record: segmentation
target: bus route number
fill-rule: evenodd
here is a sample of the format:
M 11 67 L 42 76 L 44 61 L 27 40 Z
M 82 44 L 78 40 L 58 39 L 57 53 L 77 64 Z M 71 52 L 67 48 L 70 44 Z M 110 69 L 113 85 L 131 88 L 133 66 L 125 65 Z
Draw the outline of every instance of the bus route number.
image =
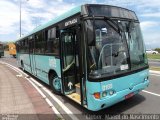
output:
M 108 85 L 103 85 L 102 88 L 103 91 L 105 91 L 113 88 L 113 85 L 111 84 L 106 84 Z

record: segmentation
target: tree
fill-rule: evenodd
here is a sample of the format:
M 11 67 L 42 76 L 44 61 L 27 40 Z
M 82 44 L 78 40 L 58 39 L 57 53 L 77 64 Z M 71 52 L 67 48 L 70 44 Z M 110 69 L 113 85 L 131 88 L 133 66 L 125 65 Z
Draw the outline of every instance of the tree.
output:
M 159 51 L 157 52 L 160 53 L 160 48 L 155 48 L 155 51 Z

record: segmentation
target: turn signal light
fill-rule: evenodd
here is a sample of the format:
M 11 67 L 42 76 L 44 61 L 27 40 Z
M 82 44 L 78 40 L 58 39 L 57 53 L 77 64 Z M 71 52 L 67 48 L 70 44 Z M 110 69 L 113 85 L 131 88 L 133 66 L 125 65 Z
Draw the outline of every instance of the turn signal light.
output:
M 100 99 L 100 93 L 98 92 L 93 94 L 96 99 Z

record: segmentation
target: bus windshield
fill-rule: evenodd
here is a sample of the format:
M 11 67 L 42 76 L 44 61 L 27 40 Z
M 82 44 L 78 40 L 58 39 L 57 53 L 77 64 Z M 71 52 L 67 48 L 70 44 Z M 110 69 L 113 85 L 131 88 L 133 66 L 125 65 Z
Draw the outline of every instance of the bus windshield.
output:
M 147 59 L 145 55 L 145 51 L 139 23 L 131 22 L 127 21 L 121 21 L 119 20 L 115 21 L 122 29 L 121 34 L 120 34 L 110 25 L 104 20 L 96 20 L 94 21 L 95 39 L 95 45 L 88 45 L 88 50 L 89 76 L 96 78 L 94 77 L 100 78 L 104 76 L 110 76 L 123 73 L 134 69 L 138 69 L 143 67 L 147 65 Z

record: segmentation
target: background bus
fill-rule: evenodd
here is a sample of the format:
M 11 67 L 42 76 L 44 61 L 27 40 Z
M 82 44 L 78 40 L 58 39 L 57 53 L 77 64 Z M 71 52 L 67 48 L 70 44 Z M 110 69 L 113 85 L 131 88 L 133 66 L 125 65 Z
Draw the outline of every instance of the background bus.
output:
M 148 74 L 149 76 L 148 64 L 138 18 L 133 11 L 123 8 L 113 6 L 86 4 L 77 7 L 71 10 L 43 25 L 38 27 L 27 35 L 16 41 L 17 53 L 17 58 L 19 66 L 24 70 L 27 71 L 49 85 L 50 85 L 55 94 L 62 94 L 66 96 L 90 110 L 96 111 L 108 107 L 121 101 L 129 98 L 138 93 L 149 85 Z
M 0 59 L 3 55 L 4 57 L 4 48 L 3 43 L 0 43 Z
M 13 43 L 8 43 L 8 50 L 10 55 L 12 55 L 15 59 L 16 55 L 16 45 Z

